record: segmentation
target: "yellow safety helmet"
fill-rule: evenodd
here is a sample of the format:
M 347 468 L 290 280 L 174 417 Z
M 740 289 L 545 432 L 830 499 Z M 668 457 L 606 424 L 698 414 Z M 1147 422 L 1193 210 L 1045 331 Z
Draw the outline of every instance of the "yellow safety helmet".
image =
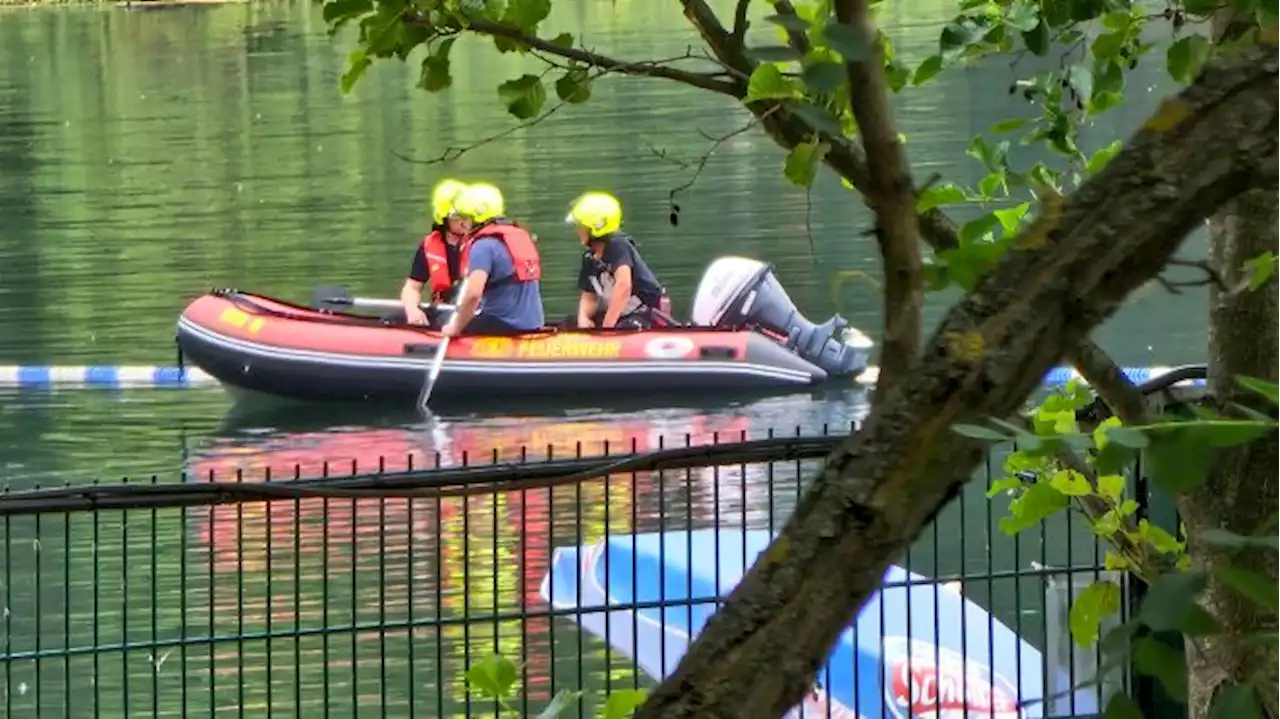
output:
M 505 215 L 505 205 L 502 193 L 496 186 L 488 183 L 475 183 L 467 186 L 459 193 L 454 202 L 454 206 L 459 215 L 470 218 L 474 223 L 483 223 L 495 218 Z
M 604 192 L 587 192 L 575 199 L 565 220 L 567 224 L 586 227 L 591 237 L 599 238 L 617 231 L 620 227 L 622 219 L 621 203 L 615 196 Z
M 459 194 L 466 188 L 465 184 L 457 180 L 451 179 L 445 179 L 438 183 L 433 190 L 431 198 L 432 218 L 435 224 L 441 224 L 450 216 L 456 214 L 454 203 Z

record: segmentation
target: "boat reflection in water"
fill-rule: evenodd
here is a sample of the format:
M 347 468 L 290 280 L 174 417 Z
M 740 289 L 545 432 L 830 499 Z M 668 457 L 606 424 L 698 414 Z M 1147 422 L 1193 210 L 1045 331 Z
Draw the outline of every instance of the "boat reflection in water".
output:
M 317 499 L 219 506 L 191 512 L 200 549 L 211 565 L 212 633 L 284 632 L 356 625 L 355 639 L 327 632 L 300 640 L 301 672 L 315 685 L 327 679 L 330 692 L 349 693 L 351 702 L 411 703 L 431 715 L 453 714 L 466 664 L 495 650 L 525 663 L 526 698 L 535 703 L 549 700 L 556 686 L 637 681 L 629 660 L 599 643 L 583 640 L 571 623 L 543 618 L 518 619 L 520 613 L 547 611 L 538 587 L 550 568 L 551 547 L 598 540 L 612 533 L 711 525 L 727 521 L 746 521 L 762 526 L 781 521 L 797 494 L 793 462 L 776 472 L 764 466 L 630 473 L 553 489 L 541 488 L 451 498 Z M 651 451 L 664 446 L 734 441 L 746 435 L 755 415 L 746 411 L 720 414 L 639 412 L 619 417 L 521 417 L 478 423 L 433 422 L 428 429 L 398 426 L 351 426 L 298 431 L 244 430 L 209 440 L 187 463 L 192 481 L 247 481 L 480 464 Z M 214 659 L 217 671 L 235 672 L 241 661 L 237 647 L 219 648 Z M 278 684 L 292 673 L 293 640 L 290 636 L 287 667 L 273 659 L 271 675 Z M 386 686 L 356 678 L 357 672 L 386 675 Z M 432 686 L 438 676 L 446 676 L 452 687 Z

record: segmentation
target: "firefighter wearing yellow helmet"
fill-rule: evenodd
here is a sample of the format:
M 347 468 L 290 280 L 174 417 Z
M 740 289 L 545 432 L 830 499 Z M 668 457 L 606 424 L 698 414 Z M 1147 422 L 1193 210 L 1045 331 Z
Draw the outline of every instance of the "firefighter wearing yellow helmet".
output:
M 465 277 L 455 313 L 442 330 L 444 336 L 471 335 L 510 335 L 539 330 L 545 324 L 540 292 L 541 264 L 536 241 L 526 229 L 507 219 L 504 197 L 497 187 L 487 182 L 466 185 L 453 200 L 453 210 L 461 217 L 471 222 L 471 232 L 464 254 Z
M 617 327 L 642 328 L 672 324 L 669 314 L 669 302 L 664 289 L 643 259 L 633 239 L 621 231 L 622 219 L 621 203 L 614 195 L 605 192 L 593 191 L 582 194 L 571 203 L 565 222 L 574 228 L 584 248 L 578 283 L 581 292 L 577 320 L 578 327 Z
M 453 203 L 466 184 L 454 179 L 444 179 L 434 187 L 430 199 L 432 227 L 419 244 L 410 270 L 400 292 L 400 299 L 406 322 L 426 326 L 429 322 L 427 314 L 422 308 L 424 289 L 433 303 L 448 301 L 462 275 L 462 258 L 470 228 L 470 221 L 456 214 Z

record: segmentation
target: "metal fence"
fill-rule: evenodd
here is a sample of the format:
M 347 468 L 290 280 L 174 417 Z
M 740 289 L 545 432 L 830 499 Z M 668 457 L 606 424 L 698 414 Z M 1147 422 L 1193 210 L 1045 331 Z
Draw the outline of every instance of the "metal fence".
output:
M 786 520 L 819 459 L 623 473 L 557 485 L 489 489 L 474 484 L 451 496 L 361 498 L 301 497 L 201 506 L 45 511 L 3 517 L 2 661 L 4 715 L 17 717 L 160 716 L 494 716 L 494 705 L 466 691 L 465 674 L 474 663 L 496 651 L 519 664 L 521 714 L 536 715 L 559 689 L 583 689 L 582 716 L 594 716 L 601 697 L 612 689 L 653 686 L 655 677 L 637 667 L 637 653 L 671 666 L 680 649 L 666 641 L 689 630 L 697 606 L 712 606 L 729 581 L 706 580 L 705 572 L 732 574 L 750 561 L 748 545 Z M 970 707 L 971 715 L 1007 718 L 1006 694 L 1047 679 L 1050 693 L 1090 678 L 1096 657 L 1073 648 L 1066 631 L 1069 596 L 1101 574 L 1101 550 L 1092 535 L 1063 517 L 1010 539 L 996 527 L 1008 505 L 984 495 L 1002 460 L 993 456 L 967 491 L 944 512 L 901 560 L 908 584 L 931 593 L 933 609 L 922 613 L 934 628 L 947 613 L 938 604 L 964 597 L 1025 640 L 1014 651 L 1045 654 L 1042 663 L 1015 662 L 1012 674 L 991 667 L 1011 666 L 994 639 L 967 649 L 969 666 L 939 659 L 915 669 L 895 665 L 885 642 L 878 691 L 887 717 Z M 591 595 L 599 586 L 624 605 L 626 622 L 591 631 Z M 168 479 L 185 486 L 217 479 L 253 484 L 271 477 L 213 467 L 199 476 Z M 666 558 L 638 548 L 657 535 L 675 543 Z M 606 565 L 599 583 L 576 570 L 603 556 Z M 1083 715 L 1065 699 L 1050 703 L 1049 716 Z M 555 457 L 528 448 L 519 454 L 531 469 Z M 573 577 L 573 603 L 564 599 L 564 577 Z M 331 476 L 360 472 L 358 467 L 322 469 Z M 883 628 L 885 612 L 902 609 L 887 599 L 879 605 Z M 820 681 L 833 692 L 849 678 Z M 689 443 L 686 436 L 651 448 Z M 673 582 L 687 587 L 667 597 Z M 154 476 L 138 484 L 164 484 Z

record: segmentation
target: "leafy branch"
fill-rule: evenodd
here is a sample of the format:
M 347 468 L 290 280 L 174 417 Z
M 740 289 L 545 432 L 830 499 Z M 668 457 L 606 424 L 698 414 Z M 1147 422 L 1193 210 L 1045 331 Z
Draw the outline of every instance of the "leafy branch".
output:
M 1155 486 L 1171 494 L 1186 495 L 1205 485 L 1217 454 L 1255 441 L 1280 427 L 1274 416 L 1279 397 L 1277 384 L 1243 376 L 1238 383 L 1272 408 L 1270 416 L 1242 404 L 1229 405 L 1223 414 L 1201 403 L 1188 404 L 1191 416 L 1166 415 L 1144 425 L 1128 426 L 1112 416 L 1090 431 L 1081 431 L 1076 417 L 1090 400 L 1074 383 L 1047 398 L 1031 415 L 1030 431 L 995 418 L 990 425 L 954 425 L 957 434 L 987 442 L 1014 442 L 1017 448 L 1004 463 L 1006 476 L 992 484 L 988 496 L 1010 493 L 1009 514 L 998 521 L 1001 531 L 1013 536 L 1071 507 L 1081 508 L 1091 531 L 1113 545 L 1105 557 L 1105 569 L 1127 572 L 1149 587 L 1135 618 L 1102 637 L 1100 623 L 1121 609 L 1122 588 L 1112 580 L 1100 578 L 1072 599 L 1069 621 L 1072 637 L 1084 649 L 1099 645 L 1106 656 L 1100 677 L 1132 652 L 1135 669 L 1160 681 L 1173 698 L 1186 702 L 1185 659 L 1182 649 L 1163 642 L 1153 633 L 1178 631 L 1193 645 L 1224 630 L 1199 603 L 1211 573 L 1244 601 L 1253 602 L 1270 615 L 1274 627 L 1277 604 L 1274 580 L 1220 555 L 1210 569 L 1194 568 L 1184 530 L 1178 537 L 1144 518 L 1131 522 L 1140 504 L 1128 495 L 1134 476 L 1127 474 L 1140 454 Z M 1225 555 L 1248 550 L 1279 551 L 1273 518 L 1249 536 L 1222 529 L 1204 531 L 1196 540 Z M 1237 697 L 1209 714 L 1209 718 L 1261 717 L 1260 693 L 1275 680 L 1262 672 L 1222 690 Z M 1066 445 L 1084 452 L 1097 480 L 1089 482 L 1077 468 L 1056 458 L 1053 452 Z M 1128 696 L 1112 696 L 1106 715 L 1132 708 Z M 1274 643 L 1276 637 L 1264 633 L 1255 639 Z M 1101 514 L 1089 505 L 1106 507 Z

